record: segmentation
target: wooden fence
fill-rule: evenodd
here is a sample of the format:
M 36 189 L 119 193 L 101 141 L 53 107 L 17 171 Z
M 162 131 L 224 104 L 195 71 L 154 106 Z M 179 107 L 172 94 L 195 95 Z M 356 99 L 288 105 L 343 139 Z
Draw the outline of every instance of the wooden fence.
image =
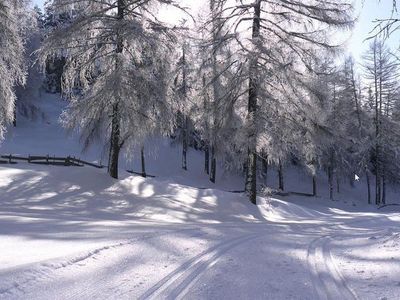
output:
M 26 157 L 14 155 L 10 154 L 11 155 L 0 155 L 0 164 L 15 164 L 19 161 L 23 161 L 34 164 L 54 165 L 63 166 L 76 166 L 81 167 L 86 165 L 97 168 L 104 168 L 104 166 L 89 162 L 70 156 L 65 157 L 49 156 L 51 155 L 41 156 L 32 156 L 30 155 Z

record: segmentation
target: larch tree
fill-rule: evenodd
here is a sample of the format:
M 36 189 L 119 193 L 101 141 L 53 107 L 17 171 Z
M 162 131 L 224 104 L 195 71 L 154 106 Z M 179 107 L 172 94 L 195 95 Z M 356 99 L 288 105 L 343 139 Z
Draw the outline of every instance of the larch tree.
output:
M 274 86 L 274 76 L 279 77 L 281 73 L 295 72 L 302 72 L 309 67 L 313 57 L 312 48 L 334 49 L 328 37 L 332 29 L 350 28 L 353 23 L 351 18 L 352 4 L 346 1 L 337 1 L 309 0 L 305 1 L 291 0 L 258 0 L 234 1 L 219 0 L 224 7 L 218 18 L 224 21 L 231 29 L 230 33 L 241 53 L 241 61 L 247 63 L 247 79 L 242 82 L 247 85 L 247 115 L 246 120 L 248 154 L 246 172 L 246 190 L 252 203 L 256 204 L 257 186 L 257 156 L 259 151 L 258 142 L 259 128 L 262 123 L 259 119 L 259 108 L 268 95 L 273 94 Z
M 201 23 L 200 28 L 201 36 L 198 43 L 199 76 L 202 80 L 201 85 L 198 85 L 197 102 L 198 114 L 196 115 L 197 127 L 201 135 L 206 151 L 206 165 L 205 169 L 208 170 L 208 156 L 211 163 L 211 168 L 209 171 L 209 178 L 211 182 L 216 183 L 217 161 L 217 157 L 223 158 L 224 154 L 230 151 L 232 143 L 234 140 L 235 125 L 238 119 L 237 112 L 237 102 L 240 97 L 241 91 L 241 84 L 240 75 L 242 71 L 242 64 L 236 59 L 235 54 L 230 48 L 231 41 L 227 37 L 227 30 L 223 20 L 218 17 L 222 14 L 223 4 L 217 0 L 209 0 L 207 3 L 207 15 Z
M 174 106 L 177 113 L 176 117 L 177 121 L 177 128 L 176 132 L 178 141 L 182 143 L 182 169 L 187 171 L 188 167 L 187 156 L 191 134 L 192 133 L 190 116 L 193 102 L 191 99 L 193 90 L 194 81 L 193 76 L 194 68 L 194 63 L 192 53 L 192 45 L 187 37 L 177 50 L 179 54 L 173 70 L 174 79 L 173 86 L 173 96 Z
M 15 119 L 16 112 L 15 109 L 16 96 L 15 91 L 16 86 L 25 84 L 26 76 L 26 65 L 25 54 L 26 34 L 29 27 L 29 22 L 30 12 L 28 6 L 30 1 L 22 0 L 0 0 L 0 50 L 1 54 L 0 59 L 0 141 L 4 136 L 6 125 Z
M 47 61 L 60 57 L 66 57 L 62 82 L 63 94 L 71 100 L 69 107 L 61 117 L 66 127 L 79 130 L 85 147 L 89 146 L 95 138 L 102 138 L 107 132 L 109 149 L 109 158 L 108 171 L 111 177 L 118 178 L 118 161 L 121 148 L 137 136 L 141 137 L 147 128 L 138 121 L 144 117 L 154 119 L 158 117 L 154 114 L 159 106 L 164 106 L 167 99 L 167 90 L 164 85 L 164 80 L 157 82 L 156 72 L 168 70 L 164 68 L 158 69 L 159 63 L 142 66 L 145 52 L 146 56 L 157 62 L 168 59 L 175 37 L 170 27 L 157 19 L 157 10 L 159 5 L 170 5 L 178 7 L 174 0 L 54 0 L 51 4 L 52 10 L 57 14 L 66 13 L 71 15 L 73 21 L 63 24 L 51 32 L 41 47 L 40 54 L 42 66 L 45 66 Z M 149 93 L 149 86 L 155 88 Z M 142 108 L 155 107 L 151 110 Z
M 370 45 L 370 47 L 364 57 L 365 78 L 371 84 L 373 93 L 373 109 L 374 115 L 373 119 L 374 127 L 374 135 L 373 139 L 374 143 L 374 153 L 373 157 L 375 178 L 375 204 L 379 205 L 384 202 L 383 197 L 385 190 L 387 167 L 389 165 L 384 163 L 387 157 L 389 150 L 389 142 L 387 130 L 389 129 L 387 122 L 392 110 L 391 106 L 392 99 L 396 94 L 395 90 L 396 84 L 399 74 L 397 65 L 392 54 L 382 41 L 375 39 Z M 385 115 L 385 102 L 387 107 L 387 112 Z
M 36 6 L 33 11 L 29 13 L 28 18 L 25 18 L 25 27 L 27 31 L 25 35 L 26 42 L 25 43 L 25 53 L 24 58 L 26 65 L 26 81 L 25 85 L 18 85 L 15 90 L 17 98 L 16 105 L 15 104 L 14 126 L 17 126 L 17 114 L 26 118 L 34 119 L 37 118 L 40 112 L 39 108 L 35 105 L 34 101 L 38 99 L 41 95 L 40 91 L 43 83 L 43 76 L 40 71 L 40 68 L 34 63 L 36 58 L 35 52 L 39 49 L 42 39 L 42 33 L 40 30 L 40 11 Z

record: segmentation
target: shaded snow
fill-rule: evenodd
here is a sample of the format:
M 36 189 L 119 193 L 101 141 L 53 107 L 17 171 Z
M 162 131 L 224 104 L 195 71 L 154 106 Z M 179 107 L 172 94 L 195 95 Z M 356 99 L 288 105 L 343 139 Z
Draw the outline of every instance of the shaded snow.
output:
M 212 185 L 202 173 L 202 156 L 194 150 L 190 152 L 188 173 L 179 169 L 180 149 L 172 147 L 165 141 L 154 141 L 162 150 L 162 156 L 149 157 L 149 172 L 159 176 L 153 179 L 130 175 L 122 170 L 118 181 L 108 177 L 105 171 L 92 168 L 42 166 L 23 163 L 0 166 L 0 299 L 269 299 L 396 299 L 400 292 L 400 245 L 399 234 L 400 214 L 397 206 L 380 209 L 366 205 L 361 183 L 352 189 L 343 183 L 343 192 L 337 201 L 328 201 L 324 196 L 326 185 L 321 175 L 320 198 L 293 196 L 288 197 L 258 198 L 259 206 L 252 206 L 243 195 L 226 191 L 242 189 L 242 180 L 239 176 L 226 173 L 219 174 L 217 185 Z M 57 115 L 65 104 L 55 97 L 42 104 L 48 121 L 47 125 L 20 120 L 18 128 L 11 131 L 0 149 L 2 153 L 74 155 L 79 152 L 79 144 L 75 136 L 67 138 L 57 122 Z M 286 175 L 289 189 L 307 192 L 310 186 L 310 178 L 298 170 L 293 169 Z M 101 155 L 100 146 L 81 156 L 90 160 L 98 160 Z M 121 159 L 126 168 L 136 164 Z M 269 182 L 275 184 L 271 175 Z

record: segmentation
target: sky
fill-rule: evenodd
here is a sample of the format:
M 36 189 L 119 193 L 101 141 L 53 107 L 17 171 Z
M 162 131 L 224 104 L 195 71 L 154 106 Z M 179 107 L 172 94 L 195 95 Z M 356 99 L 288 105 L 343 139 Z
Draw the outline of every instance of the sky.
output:
M 392 10 L 392 0 L 356 0 L 356 9 L 355 14 L 357 18 L 357 22 L 354 28 L 350 38 L 347 44 L 348 51 L 358 60 L 366 50 L 370 41 L 366 41 L 375 25 L 373 21 L 377 19 L 384 19 L 390 17 Z M 394 50 L 398 48 L 400 44 L 399 38 L 400 31 L 391 36 L 387 42 L 390 47 Z
M 363 54 L 368 47 L 369 41 L 365 41 L 370 34 L 370 31 L 374 28 L 373 20 L 389 17 L 392 9 L 392 0 L 354 0 L 356 8 L 356 12 L 355 14 L 358 20 L 351 34 L 347 33 L 348 38 L 346 44 L 347 50 L 354 56 L 356 60 L 360 60 Z M 399 33 L 392 36 L 388 42 L 392 49 L 399 47 L 399 38 L 400 31 Z M 33 0 L 33 3 L 42 7 L 45 0 Z M 187 4 L 194 3 L 199 3 L 203 0 L 184 0 Z

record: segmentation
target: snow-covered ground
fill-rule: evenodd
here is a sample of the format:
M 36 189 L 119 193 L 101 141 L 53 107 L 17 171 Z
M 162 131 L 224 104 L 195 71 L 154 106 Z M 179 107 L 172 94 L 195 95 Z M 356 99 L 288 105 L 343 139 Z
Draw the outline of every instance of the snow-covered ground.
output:
M 244 195 L 226 191 L 243 189 L 241 177 L 220 172 L 217 185 L 212 186 L 201 172 L 201 154 L 191 150 L 189 161 L 190 172 L 179 171 L 179 149 L 162 142 L 162 155 L 149 158 L 149 173 L 157 174 L 156 178 L 143 178 L 130 175 L 122 170 L 118 181 L 108 177 L 104 170 L 87 167 L 62 167 L 35 165 L 24 163 L 0 166 L 0 299 L 272 299 L 398 299 L 400 294 L 400 212 L 397 205 L 380 209 L 366 205 L 361 182 L 353 190 L 343 183 L 341 196 L 333 202 L 323 197 L 316 198 L 295 196 L 276 198 L 259 198 L 259 206 L 250 205 Z M 44 123 L 21 120 L 17 129 L 11 131 L 0 148 L 0 153 L 78 155 L 79 145 L 74 137 L 68 139 L 56 121 L 62 103 L 55 98 L 42 105 L 46 114 Z M 311 180 L 298 170 L 291 170 L 287 175 L 288 188 L 308 192 Z M 98 161 L 100 154 L 94 149 L 81 157 Z M 323 196 L 327 188 L 321 178 L 319 193 Z M 396 201 L 396 189 L 390 192 L 391 201 Z M 134 163 L 124 162 L 126 168 Z

